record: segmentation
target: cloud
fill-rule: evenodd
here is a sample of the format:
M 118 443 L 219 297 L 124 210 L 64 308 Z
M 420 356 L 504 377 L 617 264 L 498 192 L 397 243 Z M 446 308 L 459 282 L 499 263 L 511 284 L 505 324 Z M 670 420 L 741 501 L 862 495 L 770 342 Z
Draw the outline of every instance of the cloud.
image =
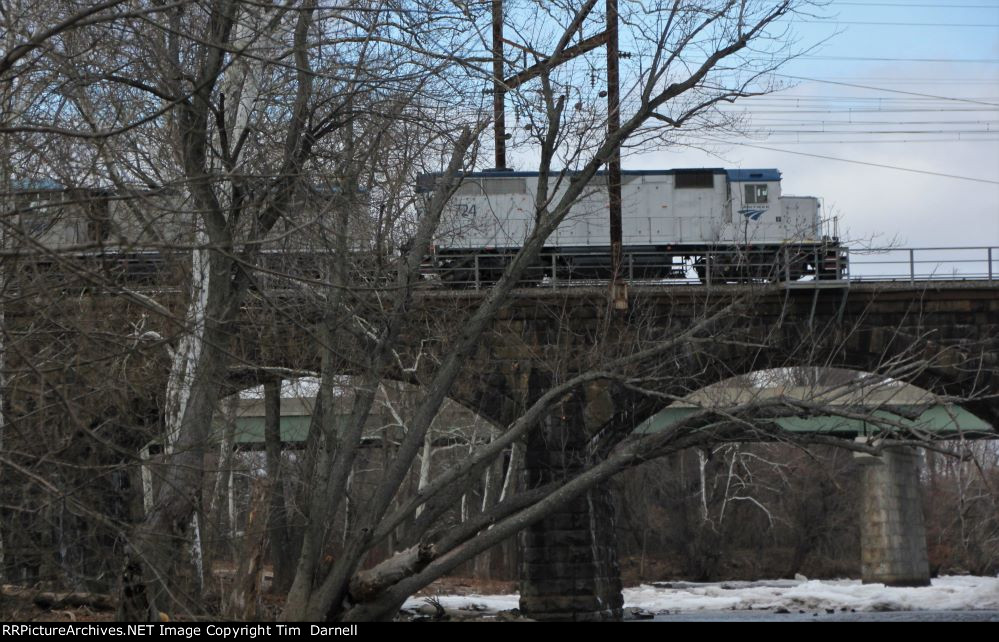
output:
M 729 137 L 729 143 L 711 146 L 716 155 L 693 149 L 659 150 L 631 156 L 625 165 L 647 168 L 697 167 L 778 168 L 783 172 L 783 193 L 822 197 L 826 214 L 839 216 L 842 235 L 849 240 L 883 242 L 897 240 L 909 246 L 938 246 L 999 245 L 999 184 L 976 182 L 873 166 L 881 165 L 999 182 L 999 142 L 980 140 L 994 135 L 961 134 L 965 141 L 925 142 L 959 135 L 918 133 L 993 128 L 996 107 L 836 85 L 804 82 L 778 95 L 741 102 L 760 128 L 766 126 L 774 132 L 768 137 Z M 935 87 L 922 82 L 911 84 L 884 82 L 884 88 L 933 96 L 967 97 L 984 102 L 998 102 L 988 73 L 943 68 L 939 65 L 873 66 L 864 74 L 872 78 L 968 78 L 966 83 L 957 80 Z M 845 159 L 869 164 L 850 163 L 806 155 Z M 819 129 L 831 132 L 824 134 L 793 133 Z M 760 150 L 746 145 L 757 145 L 787 151 Z M 888 130 L 908 133 L 874 134 L 869 132 Z M 814 141 L 806 144 L 785 144 L 791 140 Z M 873 85 L 874 81 L 859 80 L 849 83 Z M 836 140 L 854 141 L 839 145 Z

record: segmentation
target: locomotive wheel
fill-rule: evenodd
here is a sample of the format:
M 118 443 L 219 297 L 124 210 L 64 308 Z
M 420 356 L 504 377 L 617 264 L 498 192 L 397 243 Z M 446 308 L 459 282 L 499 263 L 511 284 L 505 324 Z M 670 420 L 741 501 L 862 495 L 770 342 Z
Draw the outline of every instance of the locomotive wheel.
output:
M 797 254 L 787 257 L 782 254 L 775 259 L 775 273 L 772 282 L 794 282 L 800 280 L 807 272 L 808 267 L 807 262 L 807 257 Z
M 727 266 L 719 265 L 714 261 L 709 265 L 705 257 L 700 257 L 694 261 L 693 267 L 701 283 L 705 285 L 711 284 L 716 285 L 722 284 L 731 278 L 730 270 Z
M 475 274 L 474 267 L 466 260 L 445 261 L 438 270 L 440 281 L 451 288 L 458 289 L 474 288 L 475 284 Z
M 706 285 L 708 282 L 707 278 L 708 268 L 704 257 L 700 257 L 693 262 L 693 267 L 701 283 Z

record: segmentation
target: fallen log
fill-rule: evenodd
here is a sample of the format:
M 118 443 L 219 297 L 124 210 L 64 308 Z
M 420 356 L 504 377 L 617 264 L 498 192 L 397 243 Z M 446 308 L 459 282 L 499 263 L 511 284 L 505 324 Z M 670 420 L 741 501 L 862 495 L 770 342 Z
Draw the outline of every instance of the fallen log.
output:
M 393 556 L 372 568 L 367 570 L 358 572 L 350 582 L 349 591 L 351 598 L 356 602 L 364 602 L 372 600 L 382 591 L 399 581 L 421 570 L 435 558 L 436 552 L 434 545 L 430 543 L 421 543 Z
M 67 607 L 80 607 L 84 606 L 100 610 L 113 610 L 115 606 L 114 600 L 107 594 L 84 592 L 65 592 L 41 591 L 20 587 L 6 585 L 1 588 L 4 596 L 25 600 L 29 600 L 39 607 L 49 609 Z

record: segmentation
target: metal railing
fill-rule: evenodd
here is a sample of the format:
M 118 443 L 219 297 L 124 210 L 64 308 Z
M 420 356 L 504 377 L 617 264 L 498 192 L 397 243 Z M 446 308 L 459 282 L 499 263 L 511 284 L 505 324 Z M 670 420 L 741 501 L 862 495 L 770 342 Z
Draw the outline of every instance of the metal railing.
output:
M 873 282 L 974 281 L 999 282 L 999 247 L 853 248 L 832 245 L 798 246 L 787 245 L 779 248 L 719 249 L 623 252 L 621 279 L 636 285 L 711 285 L 776 282 L 804 284 L 817 281 L 826 283 Z M 555 288 L 591 285 L 608 282 L 612 278 L 608 252 L 545 252 L 519 279 L 522 286 Z M 481 289 L 497 282 L 516 253 L 510 252 L 438 254 L 428 258 L 422 274 L 426 282 L 442 287 Z
M 739 248 L 676 248 L 660 251 L 623 251 L 620 278 L 630 284 L 683 286 L 778 282 L 806 287 L 808 283 L 894 282 L 975 281 L 999 284 L 999 246 L 900 248 L 851 248 L 829 244 L 789 245 Z M 501 252 L 434 253 L 427 256 L 421 268 L 421 284 L 427 288 L 484 289 L 499 280 L 517 253 Z M 544 252 L 520 277 L 519 286 L 555 288 L 594 285 L 608 282 L 612 277 L 609 251 L 584 252 Z M 254 266 L 248 266 L 258 288 L 273 289 L 321 287 L 329 282 L 330 254 L 327 250 L 294 250 L 264 252 Z M 186 260 L 187 253 L 130 252 L 87 255 L 75 259 L 90 271 L 127 282 L 155 285 L 184 278 L 171 272 L 171 265 Z M 350 261 L 350 281 L 357 286 L 377 289 L 394 283 L 399 255 L 378 259 L 369 253 L 358 252 Z M 66 266 L 52 265 L 54 277 Z
M 906 281 L 913 283 L 920 281 L 965 281 L 982 280 L 990 283 L 999 281 L 999 247 L 991 246 L 969 247 L 880 248 L 854 248 L 848 250 L 851 281 Z

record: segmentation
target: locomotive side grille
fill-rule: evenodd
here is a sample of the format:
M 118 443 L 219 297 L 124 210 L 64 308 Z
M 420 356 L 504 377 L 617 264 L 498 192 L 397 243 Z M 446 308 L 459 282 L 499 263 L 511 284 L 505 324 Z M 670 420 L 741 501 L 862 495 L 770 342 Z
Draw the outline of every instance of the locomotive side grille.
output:
M 527 192 L 526 178 L 514 177 L 512 178 L 476 178 L 466 179 L 459 187 L 455 195 L 462 196 L 471 196 L 517 194 L 523 194 Z
M 714 172 L 678 172 L 675 173 L 675 188 L 680 189 L 714 188 Z

